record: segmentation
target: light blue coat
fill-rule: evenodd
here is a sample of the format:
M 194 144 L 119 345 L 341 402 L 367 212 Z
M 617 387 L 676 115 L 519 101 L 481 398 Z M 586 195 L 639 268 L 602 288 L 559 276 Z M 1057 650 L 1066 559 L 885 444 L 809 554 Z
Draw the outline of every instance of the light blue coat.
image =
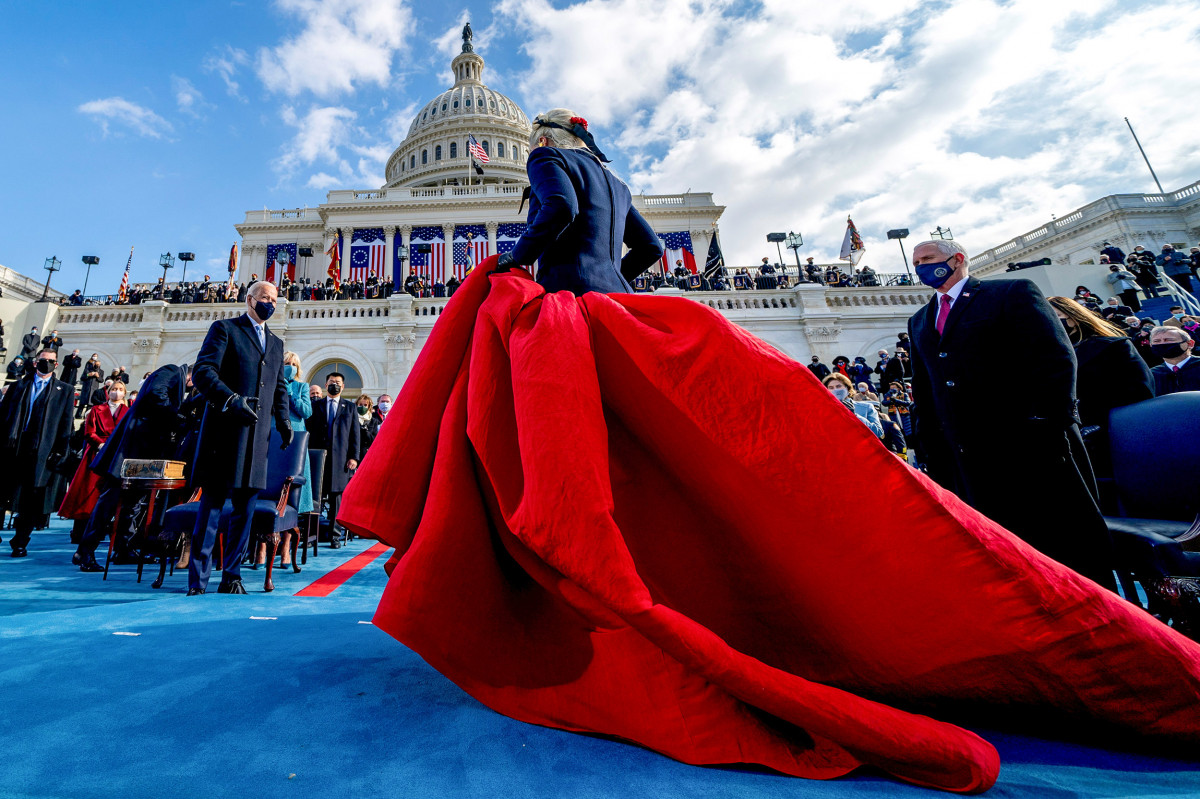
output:
M 289 399 L 289 414 L 292 430 L 298 432 L 306 430 L 305 421 L 312 413 L 312 407 L 309 392 L 309 387 L 305 382 L 289 379 L 287 386 L 287 392 Z M 313 505 L 309 459 L 305 457 L 303 465 L 303 476 L 305 480 L 305 484 L 302 488 L 298 506 L 298 513 L 312 513 Z

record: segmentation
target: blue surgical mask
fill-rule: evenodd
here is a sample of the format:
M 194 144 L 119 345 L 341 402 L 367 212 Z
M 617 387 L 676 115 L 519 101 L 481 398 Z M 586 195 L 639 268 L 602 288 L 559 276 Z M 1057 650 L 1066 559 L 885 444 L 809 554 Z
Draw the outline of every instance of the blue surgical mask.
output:
M 928 287 L 936 289 L 945 283 L 953 273 L 954 267 L 950 265 L 953 258 L 943 262 L 927 263 L 914 265 L 919 281 Z
M 255 300 L 254 309 L 256 314 L 262 322 L 266 322 L 273 314 L 276 307 L 274 303 L 267 303 Z
M 1180 313 L 1172 313 L 1173 318 L 1178 319 L 1182 319 L 1185 314 L 1182 312 L 1178 312 Z
M 283 371 L 285 379 L 289 381 L 293 379 L 295 372 L 295 367 L 289 364 L 286 364 Z

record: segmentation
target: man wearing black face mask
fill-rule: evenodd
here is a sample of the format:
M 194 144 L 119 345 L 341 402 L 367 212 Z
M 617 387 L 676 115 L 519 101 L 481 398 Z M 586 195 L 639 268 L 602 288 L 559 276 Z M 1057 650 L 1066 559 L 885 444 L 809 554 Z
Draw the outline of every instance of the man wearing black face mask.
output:
M 1076 360 L 1068 335 L 1036 285 L 1025 279 L 980 281 L 968 275 L 967 252 L 953 240 L 937 240 L 919 244 L 913 251 L 913 266 L 921 282 L 936 290 L 931 302 L 909 320 L 914 426 L 930 476 L 1037 549 L 1114 591 L 1109 532 L 1098 507 L 1095 481 L 1079 429 L 1075 389 Z M 1028 376 L 1029 383 L 1006 395 L 1006 402 L 990 406 L 986 424 L 978 418 L 979 399 L 992 394 L 994 375 Z M 1008 345 L 998 349 L 993 345 L 1002 339 Z
M 340 498 L 358 464 L 361 450 L 361 433 L 354 402 L 341 397 L 344 386 L 344 375 L 333 371 L 326 379 L 326 397 L 312 401 L 312 413 L 304 423 L 310 435 L 310 448 L 326 450 L 323 490 L 329 507 L 328 518 L 331 528 L 330 547 L 339 548 L 342 536 L 336 521 Z
M 0 456 L 10 476 L 0 486 L 0 491 L 7 492 L 17 516 L 14 524 L 15 534 L 10 543 L 13 557 L 24 557 L 34 528 L 42 518 L 54 509 L 46 504 L 54 504 L 47 490 L 55 470 L 66 456 L 72 430 L 73 388 L 53 377 L 57 363 L 57 352 L 44 349 L 36 353 L 34 375 L 11 386 L 0 402 Z
M 1150 347 L 1156 355 L 1162 358 L 1163 363 L 1150 369 L 1155 383 L 1155 396 L 1187 391 L 1200 391 L 1200 358 L 1192 354 L 1195 343 L 1188 331 L 1181 328 L 1162 326 L 1153 328 L 1150 334 Z
M 219 320 L 210 326 L 192 371 L 192 382 L 206 402 L 199 438 L 192 482 L 203 489 L 192 537 L 188 596 L 205 593 L 211 570 L 211 558 L 221 511 L 226 499 L 232 497 L 233 513 L 225 546 L 220 593 L 245 594 L 239 570 L 248 543 L 255 499 L 266 486 L 271 417 L 286 448 L 293 438 L 283 366 L 284 343 L 265 326 L 277 306 L 277 288 L 268 282 L 255 282 L 246 290 L 246 313 L 234 319 Z

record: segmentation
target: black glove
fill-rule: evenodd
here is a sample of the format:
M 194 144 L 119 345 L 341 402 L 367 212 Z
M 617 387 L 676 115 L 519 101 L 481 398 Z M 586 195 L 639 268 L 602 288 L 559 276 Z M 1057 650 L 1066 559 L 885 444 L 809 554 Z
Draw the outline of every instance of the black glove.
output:
M 279 433 L 282 441 L 281 450 L 286 450 L 292 442 L 294 437 L 293 431 L 290 426 L 285 427 L 278 427 L 277 430 Z
M 493 271 L 496 272 L 508 272 L 514 265 L 514 260 L 511 252 L 506 252 L 498 257 L 497 265 Z
M 252 400 L 239 395 L 234 395 L 227 407 L 227 411 L 244 424 L 251 424 L 257 422 L 258 418 L 256 411 L 254 409 Z

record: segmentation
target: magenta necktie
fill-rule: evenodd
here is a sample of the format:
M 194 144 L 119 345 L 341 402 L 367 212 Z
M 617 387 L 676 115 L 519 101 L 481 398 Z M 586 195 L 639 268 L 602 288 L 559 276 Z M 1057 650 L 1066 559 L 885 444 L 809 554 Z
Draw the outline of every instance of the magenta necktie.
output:
M 936 329 L 940 336 L 943 332 L 950 310 L 952 301 L 948 294 L 941 294 L 941 303 L 938 315 L 936 321 Z

